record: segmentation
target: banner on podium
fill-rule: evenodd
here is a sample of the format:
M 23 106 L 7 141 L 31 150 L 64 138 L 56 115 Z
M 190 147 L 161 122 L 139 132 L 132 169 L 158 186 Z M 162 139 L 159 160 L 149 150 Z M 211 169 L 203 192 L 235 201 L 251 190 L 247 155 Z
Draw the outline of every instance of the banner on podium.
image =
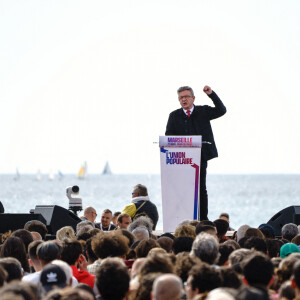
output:
M 159 138 L 161 169 L 162 211 L 163 209 L 163 228 L 164 232 L 173 232 L 178 224 L 184 220 L 197 220 L 199 211 L 199 199 L 200 185 L 199 187 L 201 154 L 202 136 L 160 136 Z

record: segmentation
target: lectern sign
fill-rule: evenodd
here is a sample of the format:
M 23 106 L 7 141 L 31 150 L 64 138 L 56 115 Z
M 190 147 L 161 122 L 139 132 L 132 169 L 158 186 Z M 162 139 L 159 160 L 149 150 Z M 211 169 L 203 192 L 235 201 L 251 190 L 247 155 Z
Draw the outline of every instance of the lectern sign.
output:
M 160 136 L 159 142 L 161 157 L 161 174 L 162 196 L 163 220 L 163 229 L 165 232 L 170 231 L 174 231 L 177 225 L 184 220 L 192 220 L 198 218 L 199 198 L 199 179 L 202 137 L 200 136 Z

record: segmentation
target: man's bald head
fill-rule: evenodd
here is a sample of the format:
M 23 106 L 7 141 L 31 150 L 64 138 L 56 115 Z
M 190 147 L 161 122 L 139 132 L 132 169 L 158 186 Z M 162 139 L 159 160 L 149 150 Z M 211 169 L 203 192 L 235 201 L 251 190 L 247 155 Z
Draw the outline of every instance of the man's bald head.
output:
M 155 300 L 181 300 L 182 284 L 181 278 L 174 274 L 165 274 L 156 278 L 153 284 L 152 291 L 152 299 Z

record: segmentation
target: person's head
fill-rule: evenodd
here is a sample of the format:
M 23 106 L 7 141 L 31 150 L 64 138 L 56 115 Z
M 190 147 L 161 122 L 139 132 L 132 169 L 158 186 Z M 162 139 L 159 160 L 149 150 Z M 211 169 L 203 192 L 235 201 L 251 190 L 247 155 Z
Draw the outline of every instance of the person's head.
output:
M 216 225 L 217 233 L 218 238 L 219 238 L 223 237 L 226 233 L 229 227 L 229 223 L 226 220 L 222 219 L 218 219 L 214 221 L 215 227 Z
M 249 237 L 245 242 L 244 247 L 247 249 L 253 249 L 259 251 L 260 251 L 265 254 L 267 254 L 267 245 L 264 239 L 263 239 L 259 237 L 251 236 L 253 237 Z
M 118 217 L 121 213 L 120 211 L 117 211 L 113 213 L 112 222 L 113 224 L 117 225 L 117 221 Z
M 19 229 L 15 231 L 14 231 L 11 236 L 18 237 L 22 240 L 25 246 L 25 250 L 27 254 L 28 249 L 28 245 L 33 241 L 33 237 L 31 233 L 27 230 L 23 229 Z
M 32 221 L 28 221 L 24 226 L 24 229 L 29 231 L 32 232 L 36 232 L 40 233 L 41 236 L 44 241 L 46 237 L 46 235 L 48 232 L 47 228 L 45 224 L 38 220 L 30 220 Z
M 194 93 L 191 87 L 187 86 L 182 86 L 184 87 L 180 87 L 177 91 L 178 97 L 178 99 L 182 108 L 186 110 L 190 110 L 193 107 L 195 99 Z
M 65 239 L 74 239 L 76 238 L 74 230 L 71 226 L 64 226 L 56 232 L 56 239 L 62 241 Z
M 0 266 L 4 268 L 6 271 L 8 275 L 7 280 L 6 280 L 8 283 L 14 280 L 21 280 L 23 275 L 23 272 L 21 263 L 15 258 L 11 257 L 6 257 L 8 258 L 0 258 Z
M 93 238 L 91 243 L 93 252 L 94 252 L 97 257 L 103 259 L 109 257 L 118 257 L 125 258 L 125 257 L 129 250 L 127 238 L 123 235 L 119 233 L 109 232 L 106 234 L 100 234 Z
M 46 293 L 56 288 L 63 288 L 67 286 L 67 279 L 66 275 L 64 271 L 60 266 L 51 264 L 48 264 L 48 265 L 44 267 L 41 273 L 40 278 L 40 282 L 42 286 Z
M 297 234 L 292 240 L 291 242 L 299 246 L 300 244 L 300 234 Z
M 53 260 L 51 263 L 51 265 L 54 265 L 60 267 L 64 272 L 66 276 L 66 284 L 67 286 L 71 286 L 72 285 L 72 281 L 73 273 L 72 269 L 69 264 L 61 260 Z
M 37 256 L 42 265 L 43 266 L 44 266 L 54 260 L 60 258 L 62 250 L 62 248 L 57 242 L 53 241 L 48 241 L 40 244 L 37 248 Z
M 92 222 L 88 220 L 86 220 L 79 222 L 76 226 L 76 233 L 77 233 L 83 229 L 81 228 L 83 228 L 87 227 L 89 231 L 90 230 L 91 230 L 95 228 L 95 224 Z
M 112 220 L 112 212 L 108 209 L 106 209 L 102 212 L 101 217 L 101 223 L 103 228 L 105 228 L 109 227 L 110 224 Z
M 263 234 L 260 230 L 256 228 L 251 228 L 251 227 L 247 229 L 245 233 L 245 237 L 258 237 L 263 239 L 265 238 Z
M 298 234 L 299 234 L 298 228 L 296 224 L 292 223 L 287 223 L 289 224 L 285 224 L 282 228 L 282 238 L 287 240 L 290 241 Z
M 195 227 L 191 225 L 179 225 L 181 226 L 177 226 L 177 228 L 175 230 L 174 235 L 175 237 L 186 236 L 190 237 L 195 238 L 196 234 L 195 233 Z
M 146 186 L 141 184 L 136 184 L 138 185 L 134 186 L 132 193 L 132 198 L 138 197 L 141 196 L 148 196 L 147 186 L 146 188 Z
M 192 255 L 199 257 L 202 261 L 207 263 L 210 264 L 214 264 L 217 260 L 219 256 L 219 246 L 217 240 L 211 235 L 204 232 L 197 235 L 197 236 L 193 243 L 192 247 L 191 254 Z
M 173 253 L 176 254 L 183 252 L 189 252 L 191 251 L 194 240 L 192 237 L 185 236 L 181 236 L 174 239 L 173 243 L 172 248 Z
M 279 256 L 280 255 L 280 251 L 281 245 L 280 241 L 275 239 L 266 239 L 266 243 L 267 247 L 268 255 L 270 258 L 275 258 Z
M 132 232 L 133 232 L 134 229 L 138 227 L 144 227 L 148 229 L 149 235 L 152 233 L 153 227 L 153 223 L 151 219 L 149 217 L 145 216 L 139 216 L 138 218 L 134 219 L 134 221 L 128 226 L 128 230 Z
M 181 280 L 177 275 L 173 274 L 164 274 L 156 278 L 153 284 L 152 291 L 153 300 L 180 300 L 181 298 L 182 284 Z
M 190 256 L 188 252 L 182 252 L 176 255 L 175 273 L 181 278 L 182 282 L 186 282 L 188 278 L 188 274 L 191 269 L 194 265 L 202 263 L 201 262 L 201 261 L 198 257 Z
M 97 269 L 96 274 L 96 285 L 103 300 L 112 300 L 110 299 L 118 300 L 122 300 L 126 295 L 128 291 L 129 287 L 130 278 L 128 273 L 128 269 L 122 260 L 118 258 L 106 258 L 101 262 L 101 267 Z
M 205 263 L 200 264 L 195 266 L 190 270 L 189 275 L 187 282 L 186 290 L 187 300 L 193 299 L 194 296 L 198 294 L 210 291 L 221 286 L 221 279 L 220 272 L 216 268 Z
M 151 295 L 153 284 L 153 283 L 158 276 L 162 275 L 162 273 L 155 272 L 157 273 L 150 273 L 143 276 L 140 276 L 138 282 L 135 282 L 138 280 L 133 280 L 130 284 L 130 289 L 135 290 L 133 289 L 137 289 L 134 295 L 134 299 L 137 300 L 145 300 L 145 299 L 149 300 L 154 297 Z
M 224 212 L 220 214 L 219 219 L 222 219 L 228 222 L 229 223 L 230 223 L 229 218 L 229 214 Z
M 78 240 L 72 239 L 65 239 L 62 244 L 61 260 L 65 261 L 66 262 L 71 266 L 76 264 L 83 251 L 82 245 Z
M 267 286 L 272 283 L 272 281 L 274 269 L 273 265 L 269 258 L 267 257 L 263 254 L 259 252 L 255 252 L 246 259 L 243 263 L 243 269 L 244 279 L 245 283 L 251 286 L 260 285 L 265 287 L 265 288 L 269 287 Z
M 228 258 L 229 266 L 233 268 L 236 272 L 241 273 L 242 273 L 242 266 L 241 268 L 242 261 L 252 253 L 251 250 L 242 248 L 234 251 L 230 254 Z
M 34 241 L 40 240 L 41 242 L 43 239 L 39 232 L 33 231 L 31 231 L 32 236 Z
M 89 206 L 84 209 L 84 218 L 85 218 L 90 221 L 94 223 L 97 216 L 97 212 L 96 212 L 95 208 L 91 207 L 93 206 Z
M 263 223 L 264 224 L 261 224 L 258 228 L 263 234 L 265 237 L 266 238 L 270 238 L 274 239 L 275 237 L 275 233 L 274 229 L 271 225 Z
M 2 257 L 13 257 L 17 259 L 21 264 L 25 272 L 30 272 L 29 264 L 28 262 L 27 255 L 23 241 L 18 237 L 16 236 L 9 236 L 11 237 L 7 238 L 1 248 L 0 255 Z
M 207 225 L 203 225 L 199 223 L 196 227 L 195 231 L 196 235 L 200 234 L 201 232 L 205 232 L 212 235 L 216 238 L 217 238 L 217 230 L 215 226 Z
M 172 273 L 174 272 L 174 268 L 172 264 L 171 260 L 168 255 L 162 254 L 153 254 L 155 255 L 148 256 L 144 263 L 143 264 L 139 272 L 140 276 L 143 276 L 147 274 L 156 272 L 165 273 Z
M 130 225 L 132 221 L 130 216 L 126 213 L 122 213 L 118 215 L 117 220 L 117 224 L 119 228 L 123 229 L 127 229 L 129 225 Z
M 139 227 L 138 227 L 133 230 L 132 233 L 134 235 L 135 239 L 139 241 L 144 240 L 150 239 L 149 238 L 149 232 L 147 228 L 143 226 Z
M 119 229 L 115 231 L 118 232 L 123 235 L 128 239 L 128 246 L 131 247 L 131 246 L 135 241 L 135 237 L 131 232 L 126 229 Z
M 298 293 L 299 295 L 300 287 L 300 261 L 297 261 L 294 265 L 293 269 L 292 284 L 293 287 L 298 289 Z
M 228 240 L 223 243 L 224 244 L 229 245 L 234 248 L 234 250 L 240 249 L 241 248 L 239 244 L 234 240 Z
M 167 237 L 161 237 L 157 239 L 157 241 L 161 248 L 165 249 L 167 253 L 170 253 L 172 251 L 173 241 L 171 238 Z
M 222 287 L 232 288 L 237 289 L 242 285 L 242 282 L 240 278 L 239 277 L 238 273 L 234 271 L 231 267 L 220 267 L 219 270 L 221 275 L 222 281 Z
M 240 226 L 237 231 L 236 236 L 237 242 L 244 237 L 245 237 L 245 233 L 250 226 L 245 224 L 245 225 Z
M 40 261 L 38 260 L 37 253 L 37 249 L 39 245 L 43 243 L 43 241 L 39 240 L 37 241 L 33 241 L 33 242 L 29 244 L 28 248 L 29 264 L 34 268 L 36 272 L 41 270 L 42 267 Z
M 220 244 L 219 246 L 219 250 L 220 256 L 217 264 L 220 266 L 228 265 L 228 258 L 230 254 L 234 251 L 234 248 L 229 245 L 224 244 Z
M 38 299 L 37 295 L 38 293 L 37 286 L 29 282 L 13 282 L 7 285 L 6 285 L 1 289 L 0 294 L 0 299 L 6 300 L 10 299 L 19 300 L 29 300 Z
M 158 243 L 154 239 L 150 238 L 151 239 L 143 240 L 141 241 L 135 249 L 137 257 L 138 258 L 143 257 L 147 257 L 147 256 L 149 252 L 152 248 L 160 247 Z
M 287 243 L 283 245 L 280 249 L 280 257 L 283 258 L 287 257 L 288 256 L 292 253 L 299 253 L 300 251 L 297 245 L 296 245 L 292 243 Z

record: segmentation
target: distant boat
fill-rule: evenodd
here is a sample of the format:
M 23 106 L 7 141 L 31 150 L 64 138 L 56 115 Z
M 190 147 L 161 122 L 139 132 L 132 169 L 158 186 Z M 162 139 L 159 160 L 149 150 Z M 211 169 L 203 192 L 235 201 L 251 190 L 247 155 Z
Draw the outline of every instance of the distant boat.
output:
M 53 171 L 51 169 L 48 176 L 48 180 L 51 181 L 53 181 L 55 176 L 54 175 Z
M 78 173 L 78 178 L 81 179 L 85 179 L 87 176 L 87 162 L 84 162 L 84 163 L 81 167 Z
M 41 175 L 41 171 L 39 170 L 38 169 L 35 179 L 38 181 L 40 181 L 42 177 Z
M 62 172 L 59 170 L 58 173 L 58 179 L 61 180 L 62 180 L 64 176 Z
M 102 173 L 103 175 L 107 175 L 112 174 L 108 161 L 107 161 L 104 168 Z
M 20 174 L 18 168 L 16 168 L 16 173 L 14 178 L 12 178 L 16 181 L 20 179 Z

